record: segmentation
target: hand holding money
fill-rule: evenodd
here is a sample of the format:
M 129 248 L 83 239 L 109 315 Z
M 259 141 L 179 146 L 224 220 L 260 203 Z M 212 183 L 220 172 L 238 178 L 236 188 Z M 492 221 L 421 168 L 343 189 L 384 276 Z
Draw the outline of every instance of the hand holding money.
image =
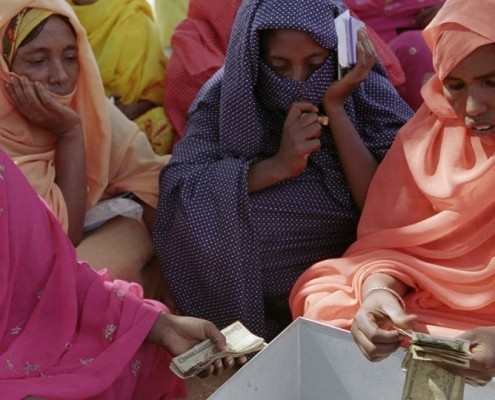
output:
M 263 339 L 253 334 L 238 321 L 225 328 L 221 331 L 227 339 L 227 350 L 218 352 L 214 342 L 210 340 L 205 340 L 177 357 L 173 358 L 170 368 L 177 375 L 182 378 L 189 378 L 198 374 L 210 366 L 215 361 L 228 356 L 237 357 L 263 349 L 266 345 Z

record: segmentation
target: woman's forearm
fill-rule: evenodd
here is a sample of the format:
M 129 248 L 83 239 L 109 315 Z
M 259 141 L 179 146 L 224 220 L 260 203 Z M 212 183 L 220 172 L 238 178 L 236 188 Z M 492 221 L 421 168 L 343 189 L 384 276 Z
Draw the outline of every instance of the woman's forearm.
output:
M 79 244 L 82 239 L 83 230 L 87 199 L 86 162 L 84 139 L 82 132 L 82 127 L 78 125 L 65 134 L 58 136 L 55 155 L 55 166 L 56 174 L 55 181 L 61 190 L 67 207 L 68 215 L 68 235 L 75 246 Z
M 365 145 L 362 140 L 354 125 L 348 116 L 343 105 L 339 107 L 329 106 L 324 109 L 329 119 L 329 124 L 332 135 L 339 157 L 341 164 L 352 194 L 357 206 L 361 209 L 363 208 L 369 186 L 378 165 L 377 161 Z

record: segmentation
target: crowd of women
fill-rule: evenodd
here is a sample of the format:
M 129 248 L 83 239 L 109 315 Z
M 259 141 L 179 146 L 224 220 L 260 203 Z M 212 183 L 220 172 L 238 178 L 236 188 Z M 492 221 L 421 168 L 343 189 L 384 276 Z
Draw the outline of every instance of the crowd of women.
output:
M 167 369 L 171 358 L 208 337 L 222 350 L 227 344 L 219 329 L 237 320 L 269 341 L 300 315 L 350 330 L 363 354 L 374 362 L 386 357 L 404 342 L 394 326 L 471 340 L 471 367 L 450 370 L 478 382 L 489 382 L 495 374 L 495 254 L 493 250 L 495 206 L 490 193 L 495 170 L 495 32 L 490 17 L 495 11 L 495 0 L 477 0 L 475 10 L 464 0 L 431 1 L 251 0 L 224 2 L 190 0 L 187 15 L 165 39 L 147 0 L 0 0 L 0 32 L 2 36 L 0 146 L 0 269 L 2 290 L 0 387 L 16 398 L 48 399 L 186 398 L 186 386 Z M 348 7 L 367 24 L 358 32 L 356 65 L 342 71 L 338 64 L 335 19 Z M 109 212 L 120 215 L 100 224 L 87 224 L 88 213 Z M 211 366 L 205 376 L 246 360 L 227 357 Z M 138 212 L 136 217 L 126 218 L 122 203 Z

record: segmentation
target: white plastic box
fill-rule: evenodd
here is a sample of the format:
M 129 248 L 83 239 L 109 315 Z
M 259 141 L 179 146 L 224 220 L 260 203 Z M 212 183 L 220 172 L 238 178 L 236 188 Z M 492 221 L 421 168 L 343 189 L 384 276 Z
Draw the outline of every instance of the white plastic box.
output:
M 300 318 L 295 321 L 266 347 L 236 373 L 208 398 L 212 400 L 336 400 L 401 400 L 405 374 L 401 369 L 401 363 L 405 353 L 401 348 L 386 359 L 377 363 L 371 363 L 362 354 L 348 332 L 306 319 Z M 479 389 L 466 384 L 464 400 L 495 400 L 495 381 L 488 385 Z

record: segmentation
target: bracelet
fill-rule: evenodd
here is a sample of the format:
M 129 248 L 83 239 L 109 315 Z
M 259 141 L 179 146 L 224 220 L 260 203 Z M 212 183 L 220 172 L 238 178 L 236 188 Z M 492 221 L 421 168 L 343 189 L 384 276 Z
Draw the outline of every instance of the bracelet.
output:
M 390 288 L 386 287 L 380 287 L 382 286 L 378 287 L 374 287 L 366 291 L 366 292 L 363 297 L 363 299 L 366 299 L 369 295 L 372 292 L 378 290 L 383 290 L 388 292 L 394 295 L 397 299 L 404 310 L 406 309 L 406 306 L 404 301 L 400 295 L 397 292 Z

